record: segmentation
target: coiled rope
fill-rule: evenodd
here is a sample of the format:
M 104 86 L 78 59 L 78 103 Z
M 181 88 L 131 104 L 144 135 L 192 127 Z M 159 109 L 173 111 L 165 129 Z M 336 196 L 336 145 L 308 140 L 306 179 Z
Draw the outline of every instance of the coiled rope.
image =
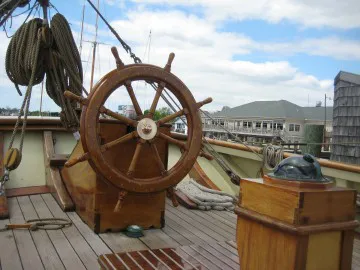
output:
M 273 144 L 269 144 L 263 147 L 263 167 L 267 168 L 266 169 L 271 171 L 275 169 L 276 166 L 280 163 L 283 158 L 283 148 L 279 146 L 271 145 Z
M 64 16 L 57 14 L 53 16 L 50 24 L 51 28 L 41 19 L 37 18 L 30 21 L 19 28 L 14 35 L 9 45 L 6 56 L 6 71 L 9 78 L 14 84 L 19 94 L 21 95 L 19 85 L 31 87 L 42 82 L 46 73 L 46 90 L 50 98 L 52 98 L 56 104 L 62 108 L 62 112 L 60 114 L 62 122 L 66 128 L 75 131 L 79 125 L 79 121 L 75 111 L 76 103 L 70 101 L 64 98 L 63 93 L 65 90 L 69 90 L 78 95 L 81 95 L 83 78 L 83 73 L 81 61 L 70 27 Z M 39 52 L 36 49 L 37 40 L 41 41 Z M 34 72 L 34 81 L 30 81 L 31 76 Z M 38 38 L 39 30 L 41 34 Z
M 22 95 L 18 85 L 27 86 L 27 88 L 17 121 L 10 141 L 8 153 L 10 157 L 14 152 L 12 146 L 20 123 L 21 117 L 24 115 L 20 140 L 19 154 L 20 156 L 15 165 L 11 166 L 4 165 L 8 169 L 14 169 L 20 164 L 27 118 L 29 110 L 31 95 L 33 86 L 42 82 L 46 74 L 46 90 L 48 94 L 62 109 L 60 116 L 63 125 L 69 130 L 75 132 L 79 126 L 79 120 L 75 110 L 76 106 L 76 102 L 70 101 L 63 96 L 64 91 L 69 90 L 77 95 L 81 95 L 83 89 L 83 73 L 81 61 L 70 27 L 64 16 L 60 14 L 55 14 L 51 21 L 51 29 L 47 23 L 47 20 L 36 18 L 22 25 L 16 32 L 10 42 L 6 55 L 5 65 L 7 74 L 9 78 L 14 84 L 19 94 Z

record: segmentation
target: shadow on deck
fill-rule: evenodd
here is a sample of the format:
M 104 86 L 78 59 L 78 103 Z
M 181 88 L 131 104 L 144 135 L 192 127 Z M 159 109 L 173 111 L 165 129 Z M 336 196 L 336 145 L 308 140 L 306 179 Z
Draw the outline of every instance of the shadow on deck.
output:
M 99 269 L 98 257 L 103 254 L 130 252 L 126 254 L 118 255 L 112 254 L 101 257 L 103 262 L 102 267 L 106 269 L 113 269 L 117 266 L 126 263 L 121 269 L 239 269 L 235 240 L 236 230 L 236 215 L 232 213 L 223 211 L 206 211 L 188 210 L 181 206 L 174 208 L 168 199 L 166 207 L 166 226 L 162 229 L 145 230 L 145 236 L 138 239 L 129 238 L 121 233 L 109 233 L 96 235 L 81 220 L 75 212 L 64 213 L 50 194 L 37 195 L 9 198 L 10 220 L 0 220 L 0 228 L 9 223 L 23 223 L 27 219 L 58 217 L 72 219 L 73 226 L 60 230 L 44 231 L 12 230 L 0 232 L 0 269 L 5 270 L 12 269 Z M 360 240 L 355 240 L 354 246 L 353 269 L 360 269 Z M 152 251 L 143 251 L 152 249 Z

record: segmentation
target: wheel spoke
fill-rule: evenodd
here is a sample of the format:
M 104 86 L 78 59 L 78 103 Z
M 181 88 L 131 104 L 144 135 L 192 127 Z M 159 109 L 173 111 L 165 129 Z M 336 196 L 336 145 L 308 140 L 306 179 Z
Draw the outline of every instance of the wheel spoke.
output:
M 104 152 L 113 147 L 121 143 L 123 143 L 128 141 L 136 137 L 137 136 L 137 132 L 135 131 L 132 132 L 127 134 L 117 139 L 103 145 L 101 145 L 101 152 Z
M 159 126 L 163 124 L 167 123 L 172 120 L 185 114 L 186 113 L 186 109 L 183 109 L 173 114 L 167 116 L 157 121 L 157 122 Z
M 131 119 L 121 115 L 121 114 L 114 112 L 110 110 L 103 106 L 100 109 L 100 113 L 103 113 L 116 119 L 124 123 L 125 124 L 135 127 L 137 126 L 137 121 Z
M 158 135 L 159 137 L 164 139 L 171 143 L 175 144 L 181 148 L 182 149 L 186 149 L 186 143 L 183 142 L 179 140 L 173 138 L 165 134 L 160 132 Z
M 79 157 L 68 160 L 64 165 L 66 166 L 64 167 L 71 167 L 77 164 L 78 163 L 85 161 L 90 159 L 90 154 L 87 152 L 83 154 Z
M 140 107 L 136 97 L 132 86 L 130 81 L 127 81 L 125 84 L 125 86 L 127 90 L 133 104 L 135 111 L 137 115 L 138 116 L 139 116 L 143 115 L 142 111 Z
M 160 97 L 164 88 L 165 88 L 165 84 L 164 83 L 160 83 L 157 88 L 155 96 L 151 106 L 149 112 L 150 117 L 152 118 L 154 114 Z
M 140 156 L 140 153 L 143 143 L 139 143 L 141 142 L 137 143 L 134 155 L 131 161 L 131 163 L 128 170 L 127 174 L 128 176 L 132 176 L 134 171 L 136 167 L 136 165 Z
M 162 161 L 157 148 L 155 144 L 153 143 L 151 143 L 151 147 L 154 153 L 155 157 L 155 159 L 157 163 L 162 175 L 166 172 L 165 166 L 164 165 Z

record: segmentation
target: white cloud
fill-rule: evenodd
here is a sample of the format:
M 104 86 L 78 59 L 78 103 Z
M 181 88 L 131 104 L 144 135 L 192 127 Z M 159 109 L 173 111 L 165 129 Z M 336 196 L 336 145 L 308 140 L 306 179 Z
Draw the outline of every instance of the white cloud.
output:
M 289 43 L 258 43 L 253 45 L 257 48 L 262 51 L 284 55 L 289 54 L 304 53 L 309 55 L 324 56 L 330 57 L 335 59 L 344 60 L 360 60 L 360 42 L 358 41 L 341 39 L 337 37 L 333 36 L 332 37 L 316 38 L 308 39 L 296 41 Z
M 216 21 L 230 19 L 234 20 L 257 19 L 264 20 L 271 23 L 278 23 L 284 20 L 288 20 L 292 22 L 300 24 L 306 27 L 330 27 L 342 29 L 348 29 L 360 27 L 359 13 L 360 9 L 360 0 L 348 0 L 344 1 L 332 0 L 259 0 L 202 0 L 133 0 L 134 2 L 146 4 L 163 4 L 189 6 L 201 5 L 205 11 L 205 15 L 210 19 Z
M 218 33 L 214 24 L 194 16 L 189 16 L 177 11 L 161 12 L 135 11 L 128 14 L 128 20 L 113 21 L 112 24 L 119 33 L 133 44 L 137 44 L 133 50 L 140 55 L 145 51 L 145 45 L 149 30 L 152 28 L 151 63 L 162 66 L 166 61 L 168 52 L 174 51 L 176 55 L 173 65 L 173 72 L 184 80 L 198 101 L 210 96 L 214 97 L 214 103 L 207 106 L 207 109 L 219 109 L 222 105 L 235 106 L 255 100 L 271 100 L 286 99 L 300 105 L 308 105 L 308 93 L 314 102 L 322 97 L 325 92 L 331 95 L 332 91 L 332 86 L 329 80 L 320 80 L 312 76 L 303 73 L 286 61 L 255 63 L 248 61 L 233 60 L 234 55 L 238 55 L 247 54 L 260 45 L 247 37 L 231 33 Z
M 269 61 L 261 63 L 240 60 L 243 55 L 247 55 L 258 50 L 280 54 L 289 54 L 301 52 L 317 55 L 334 56 L 344 59 L 359 59 L 359 44 L 351 41 L 341 40 L 335 37 L 303 40 L 293 44 L 289 43 L 272 44 L 260 43 L 240 34 L 221 32 L 217 30 L 215 22 L 211 23 L 207 19 L 185 14 L 179 11 L 150 11 L 139 9 L 127 12 L 127 19 L 110 22 L 124 39 L 133 47 L 133 51 L 143 59 L 146 44 L 150 30 L 152 30 L 152 40 L 150 54 L 150 63 L 162 66 L 166 63 L 168 54 L 173 51 L 176 55 L 173 65 L 172 72 L 182 79 L 192 92 L 198 101 L 212 95 L 215 101 L 204 109 L 217 110 L 226 105 L 231 107 L 256 100 L 274 100 L 285 99 L 300 105 L 308 105 L 308 94 L 310 98 L 310 105 L 314 105 L 316 100 L 322 100 L 324 93 L 331 97 L 333 92 L 332 77 L 327 80 L 320 80 L 310 74 L 305 74 L 300 70 L 287 61 Z M 100 45 L 96 60 L 95 77 L 95 82 L 107 72 L 116 67 L 109 46 Z M 20 104 L 20 100 L 12 86 L 6 78 L 4 68 L 0 67 L 0 83 L 11 104 Z M 134 84 L 141 104 L 145 108 L 150 106 L 153 95 L 153 89 Z M 117 92 L 107 104 L 114 110 L 118 105 L 130 103 L 126 93 Z M 92 45 L 84 42 L 82 55 L 84 61 L 91 60 Z M 89 88 L 91 62 L 84 62 L 85 78 L 84 87 Z M 1 32 L 0 60 L 4 61 L 6 42 Z M 130 64 L 132 60 L 119 45 L 119 54 L 125 63 Z M 115 43 L 114 39 L 109 39 L 109 31 L 100 30 L 100 39 Z M 92 33 L 94 29 L 90 26 L 86 26 L 86 39 L 93 40 Z M 32 109 L 37 109 L 39 105 L 39 90 L 37 90 L 36 98 L 32 103 Z M 46 99 L 45 108 L 55 108 L 55 104 Z

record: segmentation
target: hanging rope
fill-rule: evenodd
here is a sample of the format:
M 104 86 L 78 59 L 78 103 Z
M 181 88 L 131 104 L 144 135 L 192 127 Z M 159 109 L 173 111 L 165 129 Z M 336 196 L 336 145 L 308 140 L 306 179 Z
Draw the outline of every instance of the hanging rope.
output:
M 77 95 L 81 95 L 83 89 L 87 93 L 82 85 L 83 79 L 81 60 L 74 41 L 70 27 L 64 16 L 57 14 L 51 19 L 51 29 L 47 22 L 47 16 L 44 15 L 44 20 L 37 18 L 30 21 L 22 25 L 16 32 L 10 42 L 6 55 L 5 65 L 7 74 L 9 78 L 15 85 L 16 90 L 22 95 L 18 85 L 27 86 L 22 105 L 10 140 L 9 147 L 4 159 L 5 172 L 0 182 L 0 189 L 2 189 L 5 182 L 9 180 L 9 171 L 17 168 L 21 161 L 23 145 L 33 86 L 42 82 L 46 73 L 46 90 L 48 94 L 62 109 L 60 116 L 61 121 L 66 128 L 74 132 L 78 130 L 79 124 L 79 120 L 75 110 L 76 103 L 68 100 L 63 96 L 64 91 L 69 90 Z M 23 117 L 19 150 L 13 147 L 14 140 L 20 124 L 22 115 Z M 46 14 L 46 7 L 43 12 Z
M 9 45 L 6 56 L 6 71 L 8 76 L 15 86 L 21 96 L 19 85 L 27 86 L 30 85 L 30 78 L 33 71 L 34 73 L 34 79 L 31 86 L 41 83 L 46 73 L 46 90 L 50 98 L 52 98 L 56 104 L 62 108 L 60 115 L 63 124 L 68 130 L 76 131 L 79 125 L 79 121 L 75 109 L 77 104 L 64 98 L 63 93 L 65 90 L 69 90 L 78 95 L 81 95 L 83 78 L 81 60 L 69 25 L 64 16 L 60 14 L 55 14 L 51 21 L 51 28 L 41 19 L 37 18 L 30 21 L 19 28 L 14 35 Z M 41 48 L 38 56 L 34 54 L 36 41 L 36 36 L 39 30 L 41 33 Z M 31 65 L 37 57 L 39 58 L 36 66 Z
M 14 67 L 14 72 L 9 74 L 12 75 L 11 80 L 15 78 L 18 83 L 23 83 L 26 81 L 28 86 L 25 95 L 22 105 L 20 109 L 19 115 L 12 134 L 9 145 L 8 150 L 11 149 L 19 126 L 20 120 L 22 115 L 24 115 L 21 134 L 19 151 L 21 156 L 23 146 L 24 134 L 25 132 L 30 103 L 32 88 L 35 84 L 39 83 L 39 80 L 43 78 L 43 75 L 39 74 L 39 65 L 38 67 L 39 59 L 39 54 L 41 39 L 41 34 L 37 27 L 38 21 L 34 20 L 27 25 L 19 29 L 21 34 L 19 37 L 21 41 L 23 35 L 29 34 L 28 39 L 32 41 L 29 45 L 28 53 L 24 54 L 20 53 L 12 55 L 6 58 L 6 64 L 12 65 L 12 61 L 16 62 L 20 57 L 24 57 L 23 60 L 24 64 L 21 68 L 20 66 Z M 10 44 L 9 47 L 12 45 L 14 46 L 14 44 Z M 24 44 L 19 44 L 25 47 Z M 5 166 L 6 164 L 9 162 L 5 162 Z

